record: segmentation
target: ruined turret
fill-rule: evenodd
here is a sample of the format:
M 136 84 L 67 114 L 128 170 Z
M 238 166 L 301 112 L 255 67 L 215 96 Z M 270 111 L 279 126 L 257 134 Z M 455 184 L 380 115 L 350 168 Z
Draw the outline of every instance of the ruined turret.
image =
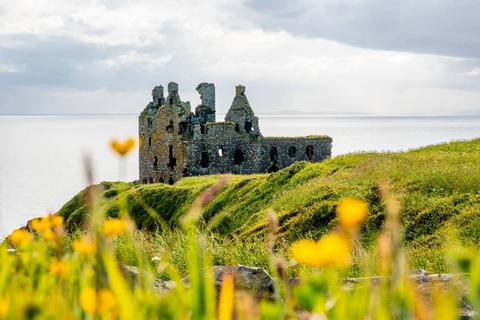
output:
M 196 90 L 200 95 L 201 103 L 195 110 L 195 115 L 202 126 L 209 122 L 215 122 L 215 87 L 213 83 L 202 83 L 197 86 Z
M 255 116 L 252 108 L 251 107 L 245 94 L 245 86 L 241 85 L 237 85 L 235 89 L 236 94 L 232 102 L 232 104 L 226 115 L 225 120 L 227 122 L 231 122 L 235 123 L 235 130 L 240 133 L 245 133 L 252 134 L 257 136 L 261 135 L 259 128 L 258 121 L 258 117 Z

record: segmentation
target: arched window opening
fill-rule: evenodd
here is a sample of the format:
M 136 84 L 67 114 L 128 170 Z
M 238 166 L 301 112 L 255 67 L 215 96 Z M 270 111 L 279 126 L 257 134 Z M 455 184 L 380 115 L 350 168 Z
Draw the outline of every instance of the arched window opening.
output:
M 290 146 L 288 149 L 288 154 L 290 158 L 294 158 L 296 155 L 297 150 L 295 146 Z
M 154 182 L 153 178 L 150 178 L 149 181 L 149 183 L 154 183 Z
M 245 121 L 245 123 L 244 127 L 246 132 L 249 133 L 252 131 L 252 122 L 250 121 Z
M 152 138 L 150 135 L 148 138 L 148 144 L 150 148 L 152 145 Z
M 306 152 L 305 150 L 306 155 L 309 160 L 312 160 L 314 155 L 314 149 L 313 145 L 310 145 L 306 147 Z
M 148 127 L 151 127 L 153 122 L 151 118 L 148 118 L 147 121 Z
M 169 147 L 169 162 L 168 164 L 169 168 L 173 170 L 175 168 L 176 164 L 176 159 L 173 155 L 173 147 L 171 144 Z
M 159 169 L 158 168 L 158 157 L 156 156 L 154 156 L 154 160 L 153 165 L 155 170 Z
M 187 122 L 183 121 L 179 123 L 178 132 L 178 134 L 182 134 L 186 133 L 188 125 Z
M 270 149 L 269 154 L 271 162 L 277 162 L 278 160 L 278 151 L 276 147 L 272 146 Z
M 239 124 L 235 124 L 235 131 L 239 133 L 240 131 L 240 125 Z
M 201 134 L 205 134 L 206 132 L 206 126 L 203 124 L 200 125 L 201 133 Z
M 275 164 L 273 164 L 269 167 L 268 172 L 270 173 L 277 172 L 279 169 L 277 165 Z
M 244 159 L 244 155 L 241 149 L 235 149 L 234 156 L 234 164 L 237 165 L 241 165 L 243 163 Z
M 159 183 L 164 183 L 164 181 L 163 177 L 160 177 L 159 179 Z
M 173 121 L 174 120 L 170 120 L 169 123 L 170 124 L 166 127 L 166 131 L 170 133 L 173 133 L 174 128 Z
M 209 161 L 208 156 L 208 152 L 206 151 L 202 151 L 201 156 L 200 163 L 201 167 L 205 168 L 208 167 Z
M 168 183 L 171 185 L 175 184 L 174 183 L 174 181 L 172 177 L 170 177 Z
M 218 150 L 218 154 L 220 158 L 223 158 L 224 154 L 224 152 L 223 148 L 219 148 Z
M 148 184 L 146 183 L 148 182 L 146 178 L 144 178 L 143 181 L 144 184 Z

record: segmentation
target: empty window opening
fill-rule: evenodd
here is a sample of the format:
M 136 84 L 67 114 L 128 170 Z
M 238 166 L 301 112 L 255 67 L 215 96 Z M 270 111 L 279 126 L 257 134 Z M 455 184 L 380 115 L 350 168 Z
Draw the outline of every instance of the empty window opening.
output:
M 224 155 L 224 152 L 222 148 L 219 148 L 218 150 L 218 154 L 221 159 Z
M 312 160 L 314 153 L 314 147 L 311 145 L 310 145 L 306 147 L 306 152 L 305 150 L 306 155 L 309 160 Z
M 208 167 L 209 161 L 208 157 L 208 153 L 206 151 L 202 151 L 201 156 L 200 163 L 201 167 L 205 168 Z
M 174 168 L 176 165 L 176 159 L 173 155 L 173 147 L 171 144 L 169 147 L 169 161 L 168 165 L 170 169 L 174 169 Z
M 153 178 L 150 178 L 149 181 L 150 183 L 154 183 L 154 182 Z
M 154 156 L 154 160 L 153 165 L 155 170 L 157 170 L 158 166 L 158 157 L 156 156 Z
M 288 149 L 288 154 L 290 158 L 294 158 L 296 155 L 297 150 L 295 146 L 290 146 Z
M 147 120 L 148 127 L 151 127 L 152 125 L 152 120 L 153 119 L 149 118 Z
M 250 121 L 245 121 L 245 123 L 244 127 L 246 132 L 249 133 L 252 131 L 252 122 Z
M 201 133 L 201 134 L 205 134 L 206 132 L 206 126 L 203 124 L 200 125 Z
M 278 161 L 278 152 L 277 148 L 272 146 L 270 149 L 269 154 L 271 162 L 275 162 L 274 163 Z
M 149 136 L 148 139 L 148 144 L 150 148 L 152 144 L 152 137 Z
M 175 184 L 174 183 L 174 181 L 172 177 L 170 177 L 168 183 L 171 185 Z
M 164 183 L 164 181 L 163 177 L 160 177 L 159 179 L 159 183 Z
M 244 156 L 243 151 L 239 149 L 235 149 L 234 156 L 234 164 L 236 165 L 240 165 L 242 164 L 244 160 Z
M 187 122 L 183 121 L 179 123 L 178 132 L 178 134 L 182 134 L 186 133 L 188 125 Z
M 268 171 L 269 173 L 276 172 L 279 170 L 278 166 L 275 164 L 273 164 L 269 167 Z
M 240 132 L 240 125 L 239 124 L 235 124 L 235 130 L 236 132 Z
M 173 120 L 171 120 L 170 119 L 169 124 L 166 128 L 166 131 L 170 133 L 173 133 L 174 126 L 173 124 Z
M 145 179 L 147 178 L 143 179 L 143 183 L 146 184 L 147 184 L 147 179 Z

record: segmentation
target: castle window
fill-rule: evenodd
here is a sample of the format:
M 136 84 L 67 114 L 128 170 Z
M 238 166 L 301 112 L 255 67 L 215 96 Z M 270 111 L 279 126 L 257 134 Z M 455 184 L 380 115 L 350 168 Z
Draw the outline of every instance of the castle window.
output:
M 235 124 L 235 130 L 236 132 L 240 132 L 240 125 L 239 124 Z
M 154 170 L 157 170 L 158 166 L 158 157 L 156 156 L 154 156 L 154 163 L 153 161 Z
M 234 164 L 237 165 L 241 165 L 243 163 L 244 159 L 244 155 L 241 149 L 235 149 L 234 156 Z
M 146 184 L 147 184 L 147 179 L 145 179 L 147 178 L 143 179 L 143 183 Z
M 173 170 L 175 168 L 176 164 L 176 159 L 177 158 L 173 157 L 173 147 L 171 144 L 169 147 L 169 162 L 168 164 L 169 168 Z
M 272 146 L 270 149 L 269 154 L 271 162 L 276 163 L 278 159 L 278 151 L 276 147 Z
M 218 154 L 221 159 L 224 155 L 223 149 L 221 148 L 218 149 Z
M 164 183 L 164 180 L 161 176 L 159 179 L 159 183 Z
M 311 160 L 312 160 L 314 153 L 314 149 L 313 145 L 308 145 L 310 146 L 307 146 L 305 153 L 308 159 Z
M 153 178 L 150 178 L 149 181 L 150 183 L 154 183 L 154 182 Z
M 206 126 L 204 124 L 200 124 L 201 134 L 205 134 L 206 132 Z
M 170 133 L 173 133 L 174 128 L 173 121 L 174 120 L 170 120 L 169 125 L 166 127 L 166 131 Z
M 173 177 L 172 179 L 170 176 L 168 183 L 171 185 L 175 184 L 174 183 Z
M 209 161 L 208 157 L 208 153 L 205 151 L 204 150 L 201 154 L 201 158 L 200 163 L 201 167 L 205 168 L 208 167 Z
M 269 167 L 268 172 L 270 173 L 277 172 L 279 170 L 278 166 L 274 163 Z
M 288 149 L 288 154 L 290 158 L 294 158 L 296 155 L 297 150 L 295 146 L 290 146 Z
M 148 144 L 150 148 L 152 144 L 152 139 L 149 135 L 148 140 Z
M 245 121 L 245 123 L 244 127 L 246 132 L 249 133 L 252 131 L 252 122 L 250 121 Z
M 152 125 L 152 120 L 153 119 L 149 118 L 147 120 L 148 127 L 151 127 Z
M 187 122 L 186 122 L 183 121 L 179 123 L 178 132 L 178 134 L 184 134 L 187 130 Z

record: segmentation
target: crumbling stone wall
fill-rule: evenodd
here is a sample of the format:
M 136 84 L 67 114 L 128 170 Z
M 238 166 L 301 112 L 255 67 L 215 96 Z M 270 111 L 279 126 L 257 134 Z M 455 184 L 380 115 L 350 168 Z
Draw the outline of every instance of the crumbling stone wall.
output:
M 163 98 L 163 86 L 156 86 L 152 92 L 153 99 L 146 107 L 139 117 L 139 131 L 141 140 L 140 153 L 140 181 L 144 183 L 162 182 L 171 184 L 184 176 L 188 176 L 227 173 L 246 174 L 276 171 L 289 165 L 296 161 L 307 161 L 318 162 L 330 157 L 332 138 L 325 136 L 312 136 L 299 138 L 285 137 L 262 137 L 257 118 L 246 97 L 244 86 L 237 86 L 235 96 L 224 122 L 215 122 L 215 89 L 212 83 L 201 83 L 197 88 L 201 98 L 201 103 L 192 113 L 189 102 L 184 102 L 179 98 L 177 83 L 168 83 L 168 98 Z

